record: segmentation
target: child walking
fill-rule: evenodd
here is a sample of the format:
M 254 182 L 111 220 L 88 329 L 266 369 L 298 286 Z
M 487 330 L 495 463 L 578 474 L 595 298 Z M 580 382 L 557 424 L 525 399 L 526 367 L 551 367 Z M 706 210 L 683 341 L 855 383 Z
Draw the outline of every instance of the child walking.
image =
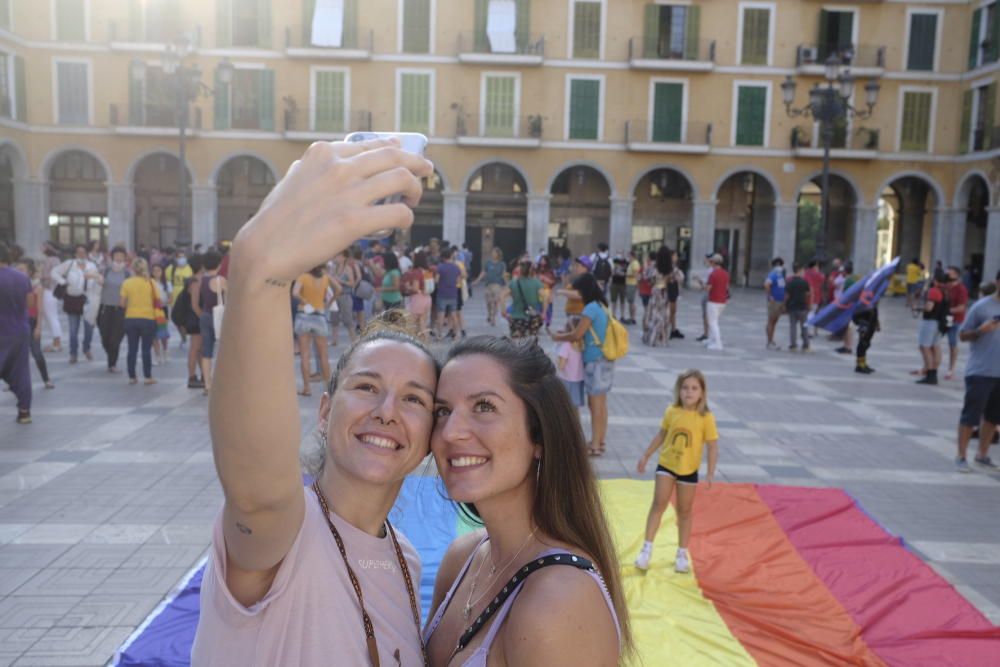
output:
M 578 347 L 578 342 L 566 341 L 558 344 L 557 350 L 558 366 L 557 375 L 561 379 L 569 394 L 574 405 L 579 409 L 586 404 L 584 381 L 584 365 L 582 355 L 582 349 Z M 575 330 L 579 318 L 572 315 L 562 333 L 569 332 Z
M 636 567 L 647 570 L 651 559 L 654 540 L 660 526 L 662 517 L 676 488 L 676 510 L 679 538 L 679 544 L 674 569 L 681 574 L 690 570 L 690 560 L 687 550 L 691 532 L 693 506 L 704 446 L 708 444 L 708 472 L 706 481 L 710 489 L 713 483 L 718 455 L 718 434 L 715 419 L 707 406 L 707 388 L 705 378 L 699 370 L 687 370 L 678 375 L 674 389 L 674 400 L 664 413 L 660 429 L 639 461 L 637 468 L 640 474 L 644 473 L 649 459 L 657 449 L 662 448 L 657 467 L 654 496 L 647 519 L 644 544 L 635 563 Z

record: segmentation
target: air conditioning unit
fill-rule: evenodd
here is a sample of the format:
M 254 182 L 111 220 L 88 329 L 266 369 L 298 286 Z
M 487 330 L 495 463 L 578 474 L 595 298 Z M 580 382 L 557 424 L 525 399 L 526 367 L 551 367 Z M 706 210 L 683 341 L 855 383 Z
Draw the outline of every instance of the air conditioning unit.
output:
M 816 63 L 818 59 L 818 50 L 816 47 L 804 46 L 798 46 L 797 58 L 797 62 L 799 65 Z

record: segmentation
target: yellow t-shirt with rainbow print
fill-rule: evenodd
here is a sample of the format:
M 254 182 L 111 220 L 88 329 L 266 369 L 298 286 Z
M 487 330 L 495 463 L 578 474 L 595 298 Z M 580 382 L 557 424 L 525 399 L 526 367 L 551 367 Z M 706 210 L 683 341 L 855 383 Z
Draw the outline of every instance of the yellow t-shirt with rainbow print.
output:
M 714 415 L 710 412 L 702 414 L 695 410 L 689 410 L 671 405 L 665 412 L 661 424 L 661 429 L 666 433 L 659 460 L 660 465 L 679 475 L 690 475 L 698 470 L 702 459 L 704 443 L 719 439 Z

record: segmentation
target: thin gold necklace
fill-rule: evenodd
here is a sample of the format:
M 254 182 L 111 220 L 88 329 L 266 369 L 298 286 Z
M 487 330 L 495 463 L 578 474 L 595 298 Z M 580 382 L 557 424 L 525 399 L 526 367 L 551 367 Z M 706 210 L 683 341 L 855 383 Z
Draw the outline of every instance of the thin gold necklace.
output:
M 470 616 L 474 605 L 481 601 L 482 595 L 474 603 L 472 599 L 474 595 L 478 580 L 478 578 L 487 559 L 483 558 L 475 574 L 471 584 L 468 598 L 463 610 L 463 617 L 466 621 Z M 516 559 L 534 536 L 537 530 L 537 527 L 531 531 L 514 556 L 499 570 L 503 573 Z M 490 550 L 488 556 L 491 563 L 490 580 L 495 575 L 498 569 L 493 563 L 492 558 L 492 547 L 490 546 Z

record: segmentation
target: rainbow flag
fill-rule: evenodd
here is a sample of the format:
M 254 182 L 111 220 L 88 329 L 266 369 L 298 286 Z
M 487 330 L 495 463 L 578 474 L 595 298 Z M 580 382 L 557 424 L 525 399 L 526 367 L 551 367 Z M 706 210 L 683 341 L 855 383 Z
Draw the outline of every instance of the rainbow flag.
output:
M 668 509 L 656 540 L 653 561 L 647 573 L 632 566 L 642 544 L 646 513 L 654 490 L 650 481 L 602 480 L 601 488 L 618 550 L 638 654 L 633 667 L 767 667 L 802 666 L 983 667 L 1000 666 L 1000 627 L 996 627 L 942 578 L 870 518 L 843 490 L 740 484 L 715 484 L 711 491 L 702 484 L 697 492 L 691 545 L 692 573 L 680 575 L 672 570 L 677 538 L 675 514 Z M 434 577 L 449 542 L 472 527 L 461 519 L 436 478 L 409 478 L 390 517 L 420 552 L 424 567 L 420 584 L 424 619 L 428 616 Z M 201 574 L 199 569 L 151 616 L 117 653 L 115 665 L 169 667 L 186 667 L 198 619 L 198 596 Z

